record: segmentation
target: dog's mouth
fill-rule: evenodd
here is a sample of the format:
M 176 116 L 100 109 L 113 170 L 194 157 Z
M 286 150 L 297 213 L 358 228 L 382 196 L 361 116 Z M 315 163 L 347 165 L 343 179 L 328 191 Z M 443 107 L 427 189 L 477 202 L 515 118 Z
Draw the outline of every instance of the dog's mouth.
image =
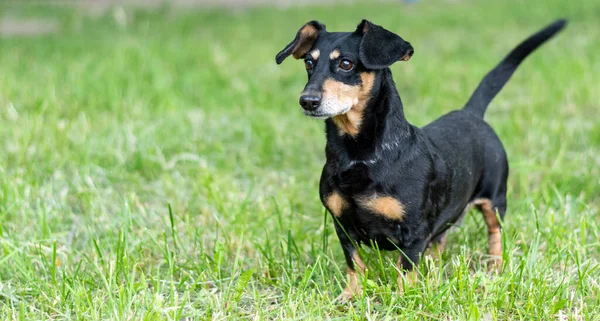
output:
M 318 108 L 318 109 L 314 111 L 311 111 L 303 110 L 303 113 L 307 116 L 318 119 L 325 119 L 344 114 L 348 112 L 353 107 L 351 106 L 348 107 L 336 112 L 326 112 L 319 110 L 322 108 Z

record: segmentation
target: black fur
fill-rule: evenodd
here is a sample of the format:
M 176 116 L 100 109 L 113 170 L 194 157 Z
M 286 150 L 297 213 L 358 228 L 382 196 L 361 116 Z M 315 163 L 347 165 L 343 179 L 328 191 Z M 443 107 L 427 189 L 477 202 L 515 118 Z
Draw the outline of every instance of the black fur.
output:
M 388 67 L 404 57 L 410 58 L 414 54 L 414 50 L 410 43 L 406 42 L 399 36 L 377 25 L 373 24 L 364 19 L 358 26 L 355 34 L 361 35 L 362 37 L 359 49 L 359 56 L 362 63 L 367 69 L 382 69 Z
M 510 78 L 520 63 L 541 44 L 546 41 L 563 28 L 567 22 L 566 20 L 558 20 L 524 41 L 509 53 L 500 63 L 500 64 L 486 75 L 465 106 L 464 109 L 473 113 L 483 118 L 486 108 L 492 100 Z
M 521 61 L 536 48 L 565 26 L 566 21 L 560 20 L 530 37 L 517 47 L 494 69 L 486 76 L 464 108 L 450 112 L 421 129 L 411 125 L 404 116 L 402 103 L 388 66 L 412 52 L 412 46 L 397 35 L 364 20 L 354 33 L 335 33 L 321 32 L 313 48 L 321 50 L 321 57 L 309 74 L 309 81 L 305 90 L 319 91 L 327 78 L 353 85 L 360 81 L 360 73 L 373 72 L 375 77 L 358 135 L 340 135 L 339 129 L 331 118 L 326 120 L 326 161 L 320 181 L 320 193 L 323 203 L 327 208 L 327 198 L 335 192 L 342 196 L 348 203 L 339 217 L 334 218 L 336 231 L 341 243 L 349 268 L 354 269 L 353 255 L 356 243 L 376 244 L 379 249 L 388 250 L 401 249 L 405 256 L 401 266 L 410 271 L 429 244 L 440 239 L 449 227 L 459 219 L 470 202 L 482 198 L 489 199 L 502 219 L 505 213 L 508 166 L 506 154 L 501 142 L 493 130 L 482 118 L 487 105 L 508 80 Z M 356 204 L 359 196 L 380 195 L 391 196 L 403 205 L 405 214 L 402 220 L 388 219 Z M 326 55 L 335 48 L 340 49 L 342 56 L 357 63 L 352 73 L 343 73 L 335 68 L 337 61 L 331 61 Z

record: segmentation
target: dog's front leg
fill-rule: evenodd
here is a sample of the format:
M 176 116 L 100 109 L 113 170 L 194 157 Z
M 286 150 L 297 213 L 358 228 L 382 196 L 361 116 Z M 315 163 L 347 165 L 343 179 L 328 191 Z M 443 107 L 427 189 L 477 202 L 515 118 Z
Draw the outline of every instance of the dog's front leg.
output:
M 358 274 L 364 275 L 366 267 L 359 254 L 355 246 L 344 230 L 336 223 L 336 232 L 340 241 L 347 265 L 347 284 L 342 293 L 335 299 L 340 302 L 344 302 L 350 299 L 355 295 L 362 293 L 362 287 L 358 278 Z
M 425 249 L 426 241 L 419 241 L 414 245 L 408 248 L 404 249 L 397 262 L 398 276 L 397 280 L 399 292 L 404 294 L 404 281 L 405 281 L 412 286 L 417 282 L 418 278 L 418 269 L 417 269 L 419 261 L 421 255 Z
M 445 247 L 447 240 L 447 232 L 444 232 L 442 235 L 431 241 L 428 253 L 433 259 L 437 259 L 441 258 L 442 254 L 445 249 Z

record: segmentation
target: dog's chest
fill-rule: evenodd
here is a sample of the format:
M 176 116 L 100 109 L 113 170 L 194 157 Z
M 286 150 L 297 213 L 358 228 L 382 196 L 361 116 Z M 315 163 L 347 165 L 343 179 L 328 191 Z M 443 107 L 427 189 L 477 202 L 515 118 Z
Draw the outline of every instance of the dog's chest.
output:
M 343 171 L 336 172 L 328 181 L 332 184 L 326 188 L 323 197 L 324 204 L 333 216 L 337 218 L 342 225 L 349 233 L 352 238 L 368 243 L 375 241 L 381 249 L 394 249 L 400 243 L 400 228 L 405 212 L 404 206 L 397 196 L 385 192 L 385 185 L 373 177 L 374 171 L 364 164 L 357 164 Z
M 351 195 L 363 193 L 368 193 L 369 189 L 374 189 L 376 183 L 373 178 L 374 172 L 366 164 L 360 163 L 344 169 L 338 169 L 337 174 L 333 178 L 333 182 L 336 188 L 342 193 L 346 195 Z
M 356 240 L 368 245 L 375 242 L 379 248 L 385 250 L 393 250 L 402 245 L 402 235 L 401 231 L 404 214 L 404 208 L 400 202 L 391 196 L 376 193 L 361 195 L 345 195 L 334 192 L 326 199 L 326 206 L 339 223 L 352 239 Z

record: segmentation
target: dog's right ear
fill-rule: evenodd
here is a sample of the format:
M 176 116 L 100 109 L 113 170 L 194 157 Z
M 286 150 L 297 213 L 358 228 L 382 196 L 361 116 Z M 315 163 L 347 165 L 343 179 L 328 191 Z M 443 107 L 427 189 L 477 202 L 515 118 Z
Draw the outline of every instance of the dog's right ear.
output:
M 281 51 L 277 54 L 276 59 L 277 64 L 281 64 L 291 53 L 295 59 L 299 59 L 305 56 L 312 47 L 315 41 L 318 37 L 320 32 L 326 31 L 326 26 L 316 21 L 310 21 L 300 28 L 296 35 L 294 40 L 289 44 Z

